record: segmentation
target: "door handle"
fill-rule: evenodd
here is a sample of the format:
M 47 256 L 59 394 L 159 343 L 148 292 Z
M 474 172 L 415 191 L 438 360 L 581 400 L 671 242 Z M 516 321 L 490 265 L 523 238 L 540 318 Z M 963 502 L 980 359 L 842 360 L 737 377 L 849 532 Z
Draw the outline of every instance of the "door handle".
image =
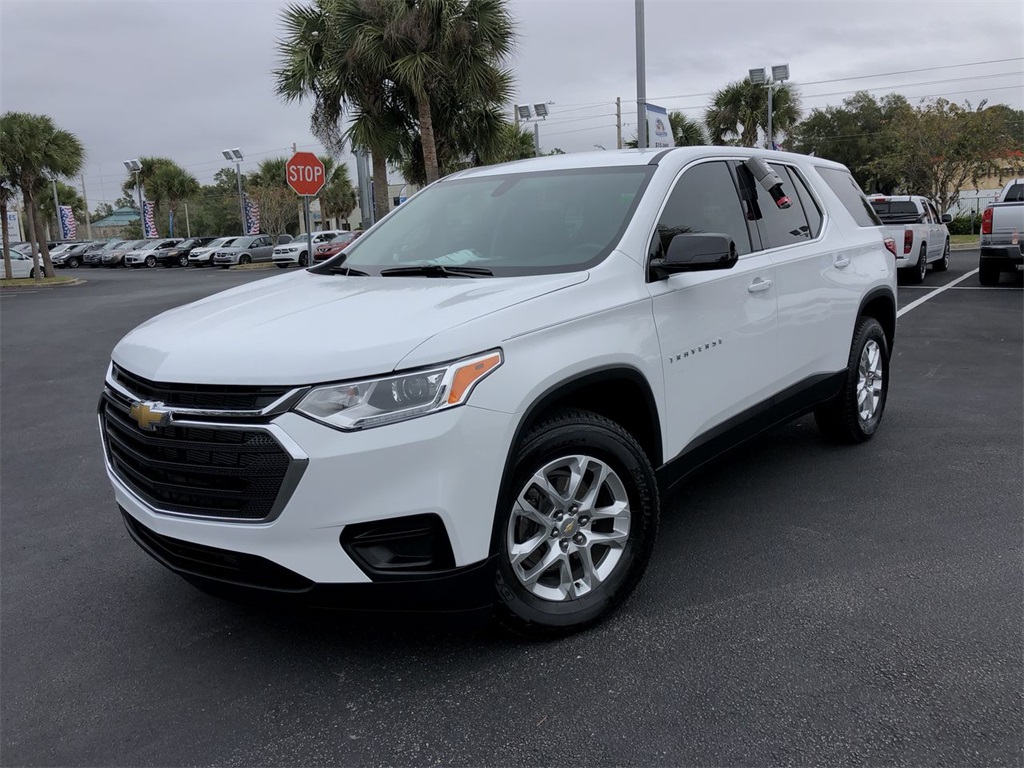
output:
M 772 281 L 759 278 L 757 278 L 754 282 L 749 285 L 747 289 L 749 293 L 759 293 L 768 290 L 772 285 Z
M 842 269 L 850 265 L 850 261 L 849 257 L 841 256 L 836 258 L 834 262 L 834 266 L 838 269 Z

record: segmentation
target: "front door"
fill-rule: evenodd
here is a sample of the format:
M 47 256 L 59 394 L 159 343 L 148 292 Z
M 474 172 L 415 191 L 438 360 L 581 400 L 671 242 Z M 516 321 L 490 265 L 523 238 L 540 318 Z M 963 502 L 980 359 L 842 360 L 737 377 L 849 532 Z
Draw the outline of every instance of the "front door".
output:
M 667 412 L 666 459 L 674 458 L 696 439 L 726 421 L 771 399 L 777 381 L 777 300 L 774 282 L 775 270 L 770 256 L 755 248 L 728 162 L 711 160 L 687 168 L 678 179 L 662 213 L 651 246 L 652 258 L 661 254 L 674 234 L 686 232 L 714 232 L 731 236 L 741 257 L 732 269 L 678 274 L 648 283 L 662 356 Z

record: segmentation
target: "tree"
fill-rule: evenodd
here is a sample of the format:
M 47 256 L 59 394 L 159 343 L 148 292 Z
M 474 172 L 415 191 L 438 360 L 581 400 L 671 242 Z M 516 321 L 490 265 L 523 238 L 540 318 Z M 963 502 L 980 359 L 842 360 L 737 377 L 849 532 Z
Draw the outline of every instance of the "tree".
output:
M 89 218 L 93 222 L 101 220 L 113 214 L 114 209 L 108 202 L 101 202 L 96 207 Z
M 2 227 L 2 242 L 5 279 L 12 279 L 13 275 L 10 257 L 10 236 L 7 215 L 9 205 L 16 195 L 16 188 L 8 180 L 8 171 L 3 156 L 3 150 L 0 146 L 0 227 Z
M 53 234 L 53 239 L 61 239 L 60 221 L 54 206 L 52 186 L 53 182 L 43 179 L 38 189 L 39 205 L 41 214 L 49 221 Z M 85 217 L 85 207 L 83 199 L 75 188 L 57 180 L 56 182 L 59 201 L 60 206 L 71 206 L 73 215 L 76 221 L 83 221 Z
M 47 244 L 42 237 L 42 221 L 37 193 L 42 181 L 51 174 L 61 177 L 70 177 L 78 174 L 84 161 L 84 150 L 80 141 L 75 135 L 56 126 L 48 116 L 14 112 L 8 112 L 0 117 L 0 146 L 4 147 L 4 162 L 11 179 L 16 179 L 25 203 L 35 274 L 40 277 L 39 252 L 41 252 L 45 274 L 52 277 L 54 272 Z
M 479 165 L 487 165 L 508 162 L 530 158 L 535 156 L 534 136 L 532 132 L 505 121 L 498 130 L 494 146 L 488 151 L 478 157 Z
M 730 83 L 715 94 L 705 114 L 704 122 L 710 135 L 711 143 L 717 145 L 735 145 L 753 148 L 758 142 L 760 130 L 767 134 L 768 93 L 766 86 L 754 84 L 747 78 L 741 81 Z M 773 131 L 776 135 L 786 133 L 796 124 L 800 116 L 800 99 L 794 87 L 786 82 L 773 87 Z
M 124 195 L 115 201 L 114 206 L 116 208 L 137 208 L 138 204 L 137 200 L 133 197 L 129 195 Z
M 255 173 L 251 174 L 246 181 L 247 194 L 256 202 L 260 209 L 261 226 L 264 231 L 275 237 L 286 231 L 288 226 L 298 221 L 299 217 L 296 194 L 287 186 L 286 173 L 287 157 L 275 157 L 263 160 Z
M 829 159 L 846 165 L 865 191 L 892 194 L 901 182 L 898 175 L 889 167 L 877 161 L 889 153 L 895 137 L 896 126 L 911 118 L 913 108 L 905 98 L 894 93 L 878 99 L 863 90 L 845 99 L 842 105 L 813 110 L 807 118 L 795 126 L 791 133 L 792 147 L 795 151 Z
M 926 102 L 914 109 L 894 127 L 890 149 L 875 162 L 875 166 L 896 175 L 904 192 L 921 194 L 933 199 L 942 213 L 954 206 L 968 181 L 976 182 L 988 174 L 995 159 L 1004 157 L 1013 150 L 1013 138 L 1007 135 L 1007 122 L 1002 111 L 986 109 L 984 103 L 974 109 L 968 101 L 961 106 L 942 98 Z
M 339 221 L 346 219 L 357 206 L 357 195 L 350 178 L 348 166 L 344 163 L 338 163 L 331 157 L 320 158 L 325 166 L 325 171 L 327 180 L 319 195 L 322 216 L 325 221 L 333 215 Z
M 178 167 L 171 159 L 159 157 L 143 157 L 139 159 L 142 168 L 138 174 L 129 171 L 126 179 L 122 186 L 122 191 L 127 198 L 135 195 L 137 181 L 136 176 L 143 189 L 143 198 L 153 203 L 154 219 L 159 220 L 166 196 L 166 190 L 155 182 L 161 168 L 169 166 Z
M 192 198 L 200 192 L 200 186 L 194 176 L 183 169 L 175 163 L 169 162 L 159 165 L 154 172 L 151 183 L 155 196 L 161 199 L 166 199 L 170 213 L 169 225 L 169 234 L 173 237 L 173 229 L 178 207 L 182 201 Z

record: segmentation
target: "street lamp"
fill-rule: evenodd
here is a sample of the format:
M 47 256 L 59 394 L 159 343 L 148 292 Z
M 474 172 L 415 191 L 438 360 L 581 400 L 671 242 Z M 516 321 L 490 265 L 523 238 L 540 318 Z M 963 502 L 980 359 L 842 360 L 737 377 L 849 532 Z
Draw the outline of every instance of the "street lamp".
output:
M 766 138 L 767 149 L 774 149 L 773 132 L 773 101 L 774 87 L 776 83 L 781 84 L 790 78 L 789 64 L 771 66 L 771 77 L 769 78 L 764 68 L 749 69 L 749 78 L 752 84 L 767 87 L 768 91 L 768 108 Z
M 540 156 L 539 120 L 545 120 L 549 114 L 548 105 L 552 105 L 556 102 L 550 101 L 544 103 L 537 103 L 532 105 L 532 111 L 529 104 L 515 106 L 517 118 L 525 122 L 534 121 L 534 140 L 535 156 Z
M 144 215 L 142 196 L 142 190 L 140 178 L 140 173 L 142 169 L 142 165 L 138 159 L 123 161 L 126 168 L 129 172 L 135 174 L 140 218 L 141 231 L 145 239 L 146 236 L 146 229 Z
M 222 150 L 222 154 L 226 160 L 235 162 L 236 168 L 237 185 L 238 189 L 240 208 L 240 218 L 243 237 L 247 232 L 244 199 L 240 166 L 243 159 L 242 151 L 238 148 Z

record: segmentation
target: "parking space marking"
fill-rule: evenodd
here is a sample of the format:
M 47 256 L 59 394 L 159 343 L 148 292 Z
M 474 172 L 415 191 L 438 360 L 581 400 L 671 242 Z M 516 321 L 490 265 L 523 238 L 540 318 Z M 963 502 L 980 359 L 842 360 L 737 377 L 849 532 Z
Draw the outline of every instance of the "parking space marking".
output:
M 949 283 L 934 290 L 922 297 L 912 302 L 898 311 L 897 318 L 904 316 L 905 314 L 938 295 L 946 291 L 967 279 L 977 274 L 980 270 L 977 268 L 963 275 L 959 278 Z

